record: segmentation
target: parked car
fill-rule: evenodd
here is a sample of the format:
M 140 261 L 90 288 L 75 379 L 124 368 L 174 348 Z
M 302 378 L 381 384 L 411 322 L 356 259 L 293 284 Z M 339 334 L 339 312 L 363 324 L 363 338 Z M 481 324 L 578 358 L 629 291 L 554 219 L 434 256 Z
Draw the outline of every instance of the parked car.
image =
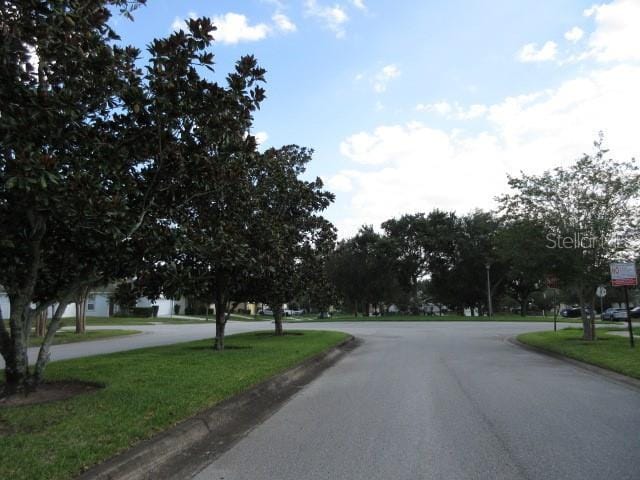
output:
M 264 315 L 271 316 L 273 315 L 273 311 L 269 309 L 262 309 L 257 313 L 260 315 Z
M 560 315 L 565 318 L 577 318 L 581 317 L 582 313 L 582 309 L 581 308 L 577 306 L 572 306 L 574 307 L 566 308 L 560 311 Z M 585 307 L 586 314 L 589 315 L 591 314 L 591 308 L 587 307 Z
M 565 318 L 577 318 L 581 316 L 581 308 L 579 307 L 572 307 L 570 308 L 566 308 L 560 311 L 560 315 Z
M 285 309 L 284 312 L 285 316 L 294 316 L 301 315 L 305 313 L 305 310 L 303 309 Z
M 608 308 L 602 313 L 601 318 L 604 321 L 627 320 L 627 313 L 626 309 L 620 308 Z
M 630 310 L 631 318 L 640 318 L 640 306 L 636 306 Z

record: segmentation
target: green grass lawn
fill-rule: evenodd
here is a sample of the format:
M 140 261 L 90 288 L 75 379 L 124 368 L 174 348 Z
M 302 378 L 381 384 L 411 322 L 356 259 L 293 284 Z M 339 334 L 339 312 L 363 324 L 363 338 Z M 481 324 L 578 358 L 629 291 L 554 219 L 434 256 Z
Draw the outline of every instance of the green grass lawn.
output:
M 516 338 L 523 343 L 561 354 L 571 358 L 612 370 L 626 375 L 640 379 L 640 340 L 638 336 L 640 329 L 634 327 L 634 333 L 636 337 L 636 348 L 630 349 L 628 337 L 608 334 L 606 331 L 598 330 L 598 339 L 594 342 L 589 342 L 582 340 L 582 329 L 569 328 L 557 331 L 540 332 L 521 334 Z
M 141 317 L 87 317 L 86 322 L 88 326 L 100 326 L 123 325 L 137 325 L 166 324 L 184 324 L 201 323 L 205 321 L 204 317 L 201 319 L 183 319 L 172 317 L 140 318 Z M 75 320 L 71 319 L 65 319 L 63 324 L 70 326 L 75 325 Z
M 57 362 L 49 364 L 46 374 L 48 380 L 74 379 L 104 383 L 106 387 L 94 393 L 54 403 L 0 409 L 0 478 L 9 480 L 64 479 L 75 476 L 85 468 L 104 460 L 200 411 L 343 341 L 347 335 L 337 332 L 304 331 L 297 335 L 274 337 L 270 331 L 234 335 L 227 338 L 225 352 L 213 352 L 212 339 Z
M 549 322 L 553 323 L 553 316 L 541 317 L 543 316 L 529 316 L 523 317 L 519 315 L 495 315 L 491 319 L 487 316 L 479 317 L 473 317 L 457 315 L 430 316 L 422 315 L 388 315 L 368 317 L 343 314 L 337 314 L 328 319 L 318 319 L 316 315 L 304 315 L 293 321 L 312 322 L 338 322 L 353 321 L 357 322 L 368 321 L 382 321 L 380 322 L 399 321 L 430 322 L 447 321 L 471 321 L 482 322 L 491 321 L 514 322 Z M 564 323 L 581 323 L 581 319 L 569 318 L 563 318 L 559 316 L 557 320 Z M 597 321 L 597 323 L 616 324 L 616 322 L 603 322 Z
M 87 331 L 83 334 L 76 334 L 75 332 L 65 331 L 59 331 L 56 333 L 52 344 L 54 345 L 72 343 L 87 341 L 99 340 L 141 333 L 140 331 L 134 330 L 112 329 L 107 330 L 95 330 Z M 42 342 L 42 338 L 32 337 L 30 339 L 30 346 L 40 346 Z
M 274 320 L 272 316 L 253 315 L 247 314 L 230 314 L 230 320 L 237 321 L 253 322 L 258 321 L 269 321 Z M 203 315 L 192 315 L 204 321 L 215 322 L 215 314 L 211 314 L 207 316 Z

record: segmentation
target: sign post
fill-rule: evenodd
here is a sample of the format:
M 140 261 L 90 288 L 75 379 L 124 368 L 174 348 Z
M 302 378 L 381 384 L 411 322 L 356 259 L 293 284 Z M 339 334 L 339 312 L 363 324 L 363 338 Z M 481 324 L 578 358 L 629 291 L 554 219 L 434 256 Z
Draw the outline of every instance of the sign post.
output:
M 628 292 L 628 286 L 637 286 L 637 275 L 635 263 L 612 263 L 610 266 L 612 285 L 616 287 L 622 286 L 624 288 L 625 302 L 626 307 L 628 328 L 630 341 L 630 345 L 632 348 L 635 346 L 630 310 Z
M 601 315 L 601 319 L 604 312 L 603 303 L 603 299 L 606 295 L 606 289 L 604 285 L 600 285 L 596 290 L 596 294 L 600 299 Z
M 546 279 L 547 287 L 553 289 L 553 298 L 554 320 L 554 332 L 557 331 L 557 318 L 559 307 L 557 304 L 557 292 L 559 285 L 559 281 L 557 277 L 553 275 L 548 275 Z

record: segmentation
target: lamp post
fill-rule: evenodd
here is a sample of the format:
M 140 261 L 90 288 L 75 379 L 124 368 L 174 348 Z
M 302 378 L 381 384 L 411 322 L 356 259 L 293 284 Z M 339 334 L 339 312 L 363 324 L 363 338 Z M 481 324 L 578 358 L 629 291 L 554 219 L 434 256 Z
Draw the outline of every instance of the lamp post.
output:
M 488 308 L 489 318 L 492 318 L 493 314 L 492 305 L 491 291 L 490 270 L 490 264 L 488 261 L 485 265 L 486 269 L 487 281 L 487 290 Z

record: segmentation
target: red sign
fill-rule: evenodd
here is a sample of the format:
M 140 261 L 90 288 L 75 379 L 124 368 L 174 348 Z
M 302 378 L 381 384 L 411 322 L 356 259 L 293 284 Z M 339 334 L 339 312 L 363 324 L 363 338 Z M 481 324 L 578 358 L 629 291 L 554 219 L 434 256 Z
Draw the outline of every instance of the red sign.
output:
M 612 263 L 610 267 L 612 283 L 613 287 L 622 286 L 637 286 L 637 275 L 635 263 Z

